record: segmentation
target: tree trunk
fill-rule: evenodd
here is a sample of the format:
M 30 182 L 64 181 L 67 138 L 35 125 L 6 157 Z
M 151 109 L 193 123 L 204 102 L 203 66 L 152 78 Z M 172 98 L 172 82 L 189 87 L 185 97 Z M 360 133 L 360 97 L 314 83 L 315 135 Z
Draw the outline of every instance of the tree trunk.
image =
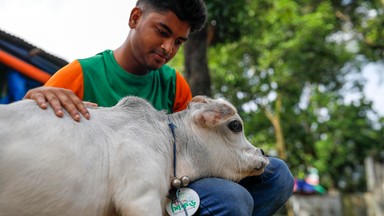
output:
M 274 114 L 270 111 L 266 109 L 264 111 L 267 117 L 271 122 L 274 128 L 275 132 L 276 142 L 276 146 L 278 154 L 278 157 L 284 160 L 286 160 L 287 159 L 285 145 L 284 136 L 283 131 L 281 125 L 280 115 L 282 107 L 282 99 L 280 94 L 278 94 L 275 105 L 275 109 Z
M 208 65 L 207 60 L 207 25 L 201 31 L 191 34 L 184 46 L 185 68 L 185 77 L 191 88 L 192 94 L 193 96 L 198 95 L 202 95 L 211 96 L 211 82 L 210 78 Z

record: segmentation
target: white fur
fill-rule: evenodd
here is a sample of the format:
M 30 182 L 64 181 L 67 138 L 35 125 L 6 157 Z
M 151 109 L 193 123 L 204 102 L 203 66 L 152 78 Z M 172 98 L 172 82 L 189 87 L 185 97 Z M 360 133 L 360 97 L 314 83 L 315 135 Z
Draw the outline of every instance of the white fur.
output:
M 215 176 L 237 181 L 247 176 L 261 174 L 269 159 L 261 155 L 260 150 L 251 145 L 245 138 L 243 132 L 233 133 L 227 126 L 229 122 L 235 119 L 242 121 L 233 107 L 229 102 L 201 97 L 195 97 L 187 110 L 170 115 L 155 110 L 147 101 L 134 97 L 125 97 L 115 107 L 90 109 L 91 120 L 73 121 L 67 113 L 63 118 L 57 118 L 51 109 L 41 110 L 32 100 L 26 100 L 7 105 L 0 105 L 0 216 L 26 216 L 79 215 L 84 216 L 115 215 L 136 216 L 134 215 L 160 216 L 164 210 L 164 202 L 170 186 L 170 180 L 173 175 L 173 137 L 168 126 L 168 116 L 177 127 L 175 130 L 177 147 L 177 177 L 187 175 L 193 180 L 204 177 Z

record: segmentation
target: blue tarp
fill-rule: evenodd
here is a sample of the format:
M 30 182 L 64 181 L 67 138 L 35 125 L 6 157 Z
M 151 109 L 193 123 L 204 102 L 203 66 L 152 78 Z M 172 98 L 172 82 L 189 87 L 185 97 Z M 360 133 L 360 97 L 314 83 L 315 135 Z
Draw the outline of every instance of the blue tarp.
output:
M 0 50 L 4 51 L 17 58 L 50 74 L 54 74 L 59 69 L 68 63 L 64 60 L 51 55 L 19 38 L 18 38 L 0 30 Z M 43 84 L 32 79 L 9 67 L 0 61 L 0 104 L 7 104 L 22 99 L 28 90 L 42 85 Z
M 17 101 L 22 99 L 29 89 L 37 87 L 42 85 L 42 84 L 36 81 L 26 77 L 17 71 L 15 70 L 9 69 L 11 70 L 6 71 L 6 84 L 5 88 L 2 88 L 6 91 L 2 93 L 2 97 L 0 97 L 0 104 L 7 104 L 12 102 Z

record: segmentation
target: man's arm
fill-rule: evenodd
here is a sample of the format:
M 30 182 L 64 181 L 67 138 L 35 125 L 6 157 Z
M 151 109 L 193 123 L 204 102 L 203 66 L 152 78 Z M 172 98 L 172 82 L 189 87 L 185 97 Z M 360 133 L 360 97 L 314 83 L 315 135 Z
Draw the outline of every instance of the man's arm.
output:
M 48 103 L 52 107 L 55 113 L 58 117 L 62 117 L 64 115 L 63 108 L 70 114 L 75 121 L 80 121 L 80 114 L 84 116 L 86 119 L 90 119 L 90 115 L 83 102 L 74 92 L 68 89 L 63 88 L 55 87 L 42 86 L 42 87 L 35 88 L 28 91 L 24 98 L 25 99 L 31 99 L 35 100 L 41 109 L 45 109 L 48 107 Z M 92 106 L 92 103 L 87 104 Z M 97 106 L 97 104 L 94 105 Z
M 173 108 L 173 112 L 177 112 L 186 109 L 188 104 L 191 100 L 192 98 L 192 94 L 189 86 L 187 82 L 181 74 L 177 71 L 176 72 L 176 82 L 175 99 Z
M 54 74 L 47 82 L 43 87 L 40 87 L 29 90 L 23 99 L 32 99 L 36 101 L 40 108 L 46 109 L 50 105 L 53 109 L 55 113 L 58 117 L 62 117 L 64 115 L 63 108 L 71 115 L 74 120 L 79 121 L 81 118 L 80 114 L 84 116 L 88 120 L 90 117 L 89 113 L 85 106 L 84 102 L 82 101 L 83 93 L 83 79 L 81 66 L 78 61 L 74 61 L 61 69 Z M 97 104 L 87 102 L 86 104 L 90 106 L 97 106 Z

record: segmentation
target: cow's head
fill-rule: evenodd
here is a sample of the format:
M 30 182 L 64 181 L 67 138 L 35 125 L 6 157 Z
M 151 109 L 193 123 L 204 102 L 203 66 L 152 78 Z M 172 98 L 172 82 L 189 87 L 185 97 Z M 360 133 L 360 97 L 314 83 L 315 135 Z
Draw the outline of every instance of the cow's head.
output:
M 226 178 L 234 181 L 238 181 L 247 176 L 259 175 L 263 172 L 269 161 L 263 153 L 261 149 L 254 147 L 245 137 L 243 123 L 234 106 L 227 101 L 219 99 L 215 100 L 202 96 L 197 96 L 192 99 L 188 109 L 189 114 L 188 118 L 189 126 L 195 136 L 192 142 L 190 139 L 189 144 L 196 143 L 188 148 L 195 154 L 190 159 L 197 173 L 193 173 L 200 177 L 205 177 L 210 176 Z

